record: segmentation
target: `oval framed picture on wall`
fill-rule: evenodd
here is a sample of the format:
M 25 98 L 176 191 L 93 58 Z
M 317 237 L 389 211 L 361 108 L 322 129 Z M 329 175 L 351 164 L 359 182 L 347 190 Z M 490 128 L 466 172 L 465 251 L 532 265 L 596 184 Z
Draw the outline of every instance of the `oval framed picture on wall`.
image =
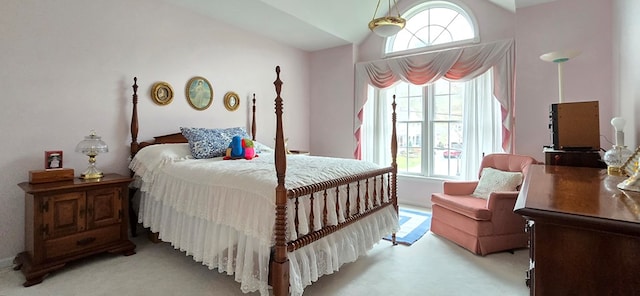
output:
M 194 108 L 198 110 L 205 110 L 212 104 L 214 91 L 209 81 L 205 77 L 197 76 L 190 79 L 187 84 L 185 88 L 185 92 L 188 103 Z
M 230 91 L 225 94 L 224 99 L 224 104 L 226 109 L 230 111 L 234 111 L 237 110 L 240 104 L 240 99 L 237 93 L 233 92 Z

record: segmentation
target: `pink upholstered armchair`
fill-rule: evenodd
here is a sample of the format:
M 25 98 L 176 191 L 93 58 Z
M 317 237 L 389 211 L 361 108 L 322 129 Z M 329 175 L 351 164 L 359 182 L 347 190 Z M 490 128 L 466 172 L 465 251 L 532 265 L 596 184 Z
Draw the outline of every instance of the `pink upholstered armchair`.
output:
M 476 254 L 484 256 L 491 253 L 527 247 L 527 236 L 524 231 L 526 222 L 523 217 L 513 212 L 518 193 L 519 186 L 512 191 L 490 192 L 483 198 L 472 195 L 480 181 L 444 181 L 442 193 L 433 193 L 431 197 L 432 207 L 432 213 L 431 232 L 450 240 Z M 490 167 L 504 172 L 521 172 L 524 178 L 529 165 L 537 163 L 535 159 L 529 156 L 509 154 L 490 154 L 483 158 L 480 169 L 480 177 L 484 168 Z

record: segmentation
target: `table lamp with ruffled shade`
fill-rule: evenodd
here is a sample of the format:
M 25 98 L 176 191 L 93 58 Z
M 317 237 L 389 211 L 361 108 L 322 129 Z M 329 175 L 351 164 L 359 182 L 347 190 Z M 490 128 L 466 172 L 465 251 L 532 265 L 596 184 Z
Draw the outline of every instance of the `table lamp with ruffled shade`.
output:
M 98 179 L 103 177 L 103 173 L 96 168 L 95 164 L 96 160 L 96 156 L 101 153 L 105 153 L 108 152 L 108 147 L 106 143 L 100 139 L 102 138 L 96 135 L 96 131 L 92 130 L 89 136 L 85 136 L 84 140 L 78 143 L 75 149 L 76 152 L 79 152 L 89 156 L 89 165 L 87 169 L 81 174 L 80 178 L 85 179 Z

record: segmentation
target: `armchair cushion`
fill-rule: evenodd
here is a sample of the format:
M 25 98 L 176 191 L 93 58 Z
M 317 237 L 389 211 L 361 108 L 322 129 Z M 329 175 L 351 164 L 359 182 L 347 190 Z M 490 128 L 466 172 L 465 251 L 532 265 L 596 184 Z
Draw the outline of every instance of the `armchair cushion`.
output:
M 492 212 L 487 207 L 487 201 L 467 195 L 462 196 L 439 193 L 434 193 L 432 196 L 432 203 L 456 212 L 469 218 L 475 220 L 486 221 L 491 220 Z
M 472 194 L 472 196 L 484 199 L 488 199 L 491 192 L 500 191 L 516 191 L 518 187 L 523 181 L 523 174 L 520 172 L 510 172 L 498 170 L 490 167 L 485 167 L 483 169 L 477 186 Z

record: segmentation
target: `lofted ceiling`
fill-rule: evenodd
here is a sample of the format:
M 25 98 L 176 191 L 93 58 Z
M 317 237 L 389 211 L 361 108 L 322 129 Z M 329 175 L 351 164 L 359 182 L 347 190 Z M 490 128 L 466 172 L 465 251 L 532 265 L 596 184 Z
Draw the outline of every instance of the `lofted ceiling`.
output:
M 211 0 L 162 0 L 168 3 L 194 11 L 216 20 L 223 22 L 248 31 L 256 33 L 300 49 L 311 52 L 348 44 L 359 44 L 370 34 L 367 25 L 372 18 L 377 1 L 373 0 L 233 0 L 229 1 Z M 519 8 L 549 2 L 556 0 L 482 0 L 489 1 L 514 13 Z M 385 12 L 378 12 L 378 17 L 387 12 L 387 5 L 381 4 L 380 9 Z

